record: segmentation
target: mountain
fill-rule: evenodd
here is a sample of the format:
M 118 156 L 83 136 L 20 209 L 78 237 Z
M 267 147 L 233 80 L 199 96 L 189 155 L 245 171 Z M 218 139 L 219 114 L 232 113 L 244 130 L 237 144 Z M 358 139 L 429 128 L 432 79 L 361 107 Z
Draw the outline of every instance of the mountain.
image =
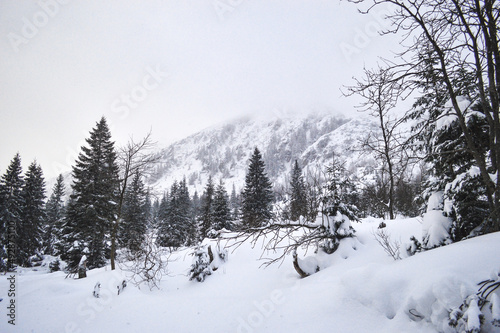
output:
M 157 190 L 162 191 L 168 189 L 172 183 L 185 177 L 192 191 L 202 192 L 209 175 L 216 181 L 223 179 L 229 191 L 234 184 L 237 191 L 243 188 L 249 158 L 255 147 L 259 148 L 263 156 L 268 176 L 276 189 L 287 186 L 292 165 L 297 159 L 305 174 L 316 174 L 332 161 L 333 156 L 345 162 L 348 169 L 355 172 L 357 168 L 375 164 L 371 155 L 361 155 L 357 147 L 359 143 L 369 132 L 378 130 L 377 126 L 371 118 L 358 114 L 352 118 L 348 118 L 323 111 L 323 113 L 275 115 L 269 118 L 257 117 L 242 118 L 209 128 L 170 145 L 159 152 L 161 160 L 147 182 Z

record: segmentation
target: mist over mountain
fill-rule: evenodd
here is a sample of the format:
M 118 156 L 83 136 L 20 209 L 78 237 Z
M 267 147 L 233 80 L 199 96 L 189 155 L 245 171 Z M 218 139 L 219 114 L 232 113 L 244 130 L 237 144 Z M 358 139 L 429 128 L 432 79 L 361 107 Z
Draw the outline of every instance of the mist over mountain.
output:
M 157 166 L 147 182 L 158 191 L 166 190 L 176 180 L 181 180 L 184 176 L 192 192 L 202 192 L 208 177 L 212 176 L 215 181 L 223 179 L 229 191 L 233 184 L 238 192 L 243 188 L 249 158 L 256 146 L 261 151 L 266 167 L 266 171 L 276 189 L 286 187 L 288 182 L 292 164 L 297 159 L 305 175 L 319 173 L 335 157 L 344 162 L 349 170 L 356 172 L 358 167 L 373 166 L 375 162 L 372 156 L 361 154 L 358 143 L 369 133 L 378 131 L 378 127 L 370 117 L 357 114 L 350 118 L 329 112 L 318 112 L 307 114 L 284 114 L 267 117 L 245 117 L 212 127 L 174 143 L 160 150 L 161 161 Z

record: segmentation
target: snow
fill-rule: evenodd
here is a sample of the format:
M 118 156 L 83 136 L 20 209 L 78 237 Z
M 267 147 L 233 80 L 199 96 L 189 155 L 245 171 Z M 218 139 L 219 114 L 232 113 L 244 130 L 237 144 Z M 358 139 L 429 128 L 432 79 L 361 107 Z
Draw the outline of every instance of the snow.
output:
M 481 326 L 480 323 L 480 316 L 481 312 L 477 304 L 477 300 L 472 300 L 467 311 L 467 325 L 469 330 L 473 332 L 479 332 Z
M 451 219 L 443 215 L 443 191 L 439 191 L 432 194 L 428 200 L 427 212 L 423 214 L 423 224 L 422 228 L 424 244 L 425 248 L 432 248 L 448 243 L 450 238 L 449 231 L 452 223 Z
M 117 287 L 127 277 L 126 272 L 105 267 L 88 271 L 87 279 L 68 279 L 63 272 L 48 273 L 42 270 L 17 273 L 16 278 L 16 327 L 8 324 L 4 305 L 0 319 L 0 332 L 297 332 L 452 332 L 448 326 L 448 311 L 459 306 L 466 297 L 477 292 L 477 283 L 490 277 L 492 271 L 498 274 L 500 259 L 496 254 L 500 252 L 500 232 L 486 235 L 427 251 L 396 261 L 386 254 L 374 239 L 373 232 L 380 223 L 380 219 L 366 219 L 359 223 L 353 223 L 357 237 L 342 240 L 338 250 L 332 255 L 317 256 L 318 263 L 322 266 L 320 271 L 304 279 L 299 278 L 293 267 L 291 255 L 282 264 L 260 269 L 262 250 L 246 243 L 235 249 L 229 249 L 228 260 L 202 282 L 189 281 L 188 273 L 191 266 L 193 249 L 183 249 L 171 255 L 168 268 L 170 275 L 163 278 L 160 290 L 139 289 L 131 283 L 117 296 Z M 407 241 L 412 235 L 421 240 L 422 225 L 418 219 L 400 219 L 385 222 L 387 231 L 393 240 Z M 4 304 L 8 299 L 8 276 L 0 276 L 0 296 Z M 100 298 L 93 297 L 92 292 L 97 282 L 101 283 Z M 498 290 L 494 310 L 498 317 Z M 473 323 L 473 306 L 468 319 Z M 488 332 L 495 332 L 490 324 Z
M 87 256 L 85 255 L 83 255 L 80 260 L 79 264 L 78 265 L 79 267 L 83 265 L 87 260 Z M 87 252 L 89 251 L 84 251 L 84 253 Z
M 436 130 L 444 129 L 449 126 L 458 119 L 456 112 L 453 108 L 453 105 L 451 99 L 444 106 L 449 109 L 447 113 L 441 116 L 436 122 Z M 477 112 L 471 112 L 469 109 L 472 104 L 466 97 L 462 96 L 457 96 L 456 100 L 459 108 L 461 112 L 469 116 L 473 113 L 478 114 Z
M 491 298 L 492 308 L 492 318 L 498 323 L 496 324 L 500 324 L 500 296 L 496 295 L 498 294 L 493 294 Z

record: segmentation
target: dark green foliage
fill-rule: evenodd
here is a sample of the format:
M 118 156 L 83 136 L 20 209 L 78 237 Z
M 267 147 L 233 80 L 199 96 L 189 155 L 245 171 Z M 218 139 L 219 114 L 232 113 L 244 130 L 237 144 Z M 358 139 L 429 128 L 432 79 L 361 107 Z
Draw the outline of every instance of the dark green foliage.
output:
M 446 212 L 453 221 L 453 225 L 450 231 L 453 240 L 457 241 L 469 235 L 471 231 L 484 223 L 486 218 L 491 212 L 487 196 L 486 185 L 483 178 L 479 176 L 479 171 L 473 178 L 470 173 L 478 163 L 474 157 L 465 139 L 464 132 L 453 110 L 445 104 L 451 98 L 443 80 L 440 69 L 436 64 L 438 59 L 436 53 L 429 51 L 421 53 L 422 79 L 419 83 L 424 95 L 417 100 L 409 117 L 418 123 L 413 129 L 416 134 L 413 139 L 415 144 L 425 156 L 426 161 L 430 166 L 430 178 L 424 185 L 428 197 L 431 193 L 442 190 L 452 209 Z M 490 124 L 484 115 L 488 113 L 480 104 L 471 104 L 463 113 L 467 130 L 481 160 L 487 160 L 488 152 L 492 152 L 490 138 L 491 131 Z M 459 70 L 452 79 L 452 84 L 458 97 L 458 102 L 477 100 L 477 86 L 474 74 Z
M 240 201 L 239 196 L 236 192 L 235 186 L 233 182 L 233 184 L 229 202 L 232 216 L 232 220 L 237 220 L 239 216 Z
M 269 221 L 272 217 L 272 203 L 273 201 L 272 186 L 265 172 L 265 166 L 259 150 L 255 148 L 254 152 L 249 162 L 249 166 L 245 181 L 245 187 L 242 193 L 241 219 L 244 226 L 244 228 L 260 227 Z
M 459 241 L 470 235 L 472 231 L 484 221 L 489 216 L 489 208 L 486 196 L 486 191 L 482 181 L 478 174 L 472 175 L 466 172 L 458 181 L 451 184 L 445 194 L 448 199 L 453 203 L 451 211 L 447 212 L 452 221 L 452 226 L 450 231 L 450 235 L 453 241 Z
M 115 218 L 117 208 L 118 186 L 118 167 L 116 163 L 116 155 L 110 132 L 104 116 L 90 133 L 90 137 L 86 139 L 88 146 L 83 146 L 73 169 L 73 179 L 71 199 L 67 206 L 64 241 L 66 251 L 63 259 L 68 261 L 68 271 L 76 271 L 80 259 L 83 254 L 87 254 L 87 267 L 90 269 L 105 266 L 106 256 L 109 250 L 108 241 L 112 222 Z
M 319 230 L 320 238 L 324 240 L 319 244 L 323 251 L 329 254 L 333 253 L 338 247 L 341 239 L 353 236 L 355 232 L 351 225 L 351 221 L 359 221 L 359 211 L 355 204 L 358 200 L 358 194 L 355 187 L 344 168 L 338 161 L 334 161 L 326 170 L 327 177 L 323 195 L 321 200 L 322 206 L 322 214 L 326 216 L 327 225 L 322 225 Z
M 18 231 L 18 239 L 17 243 L 18 248 L 17 259 L 19 265 L 31 267 L 30 257 L 35 255 L 41 249 L 42 229 L 45 219 L 45 184 L 41 167 L 34 162 L 28 168 L 25 177 L 25 183 L 21 193 L 23 200 L 23 204 L 21 212 L 21 222 Z
M 43 231 L 43 253 L 51 255 L 60 255 L 62 250 L 61 243 L 62 234 L 61 233 L 64 222 L 65 209 L 64 202 L 65 189 L 63 176 L 60 174 L 57 179 L 52 191 L 52 193 L 46 205 L 46 222 Z
M 11 162 L 6 172 L 0 179 L 0 236 L 1 240 L 0 253 L 0 270 L 12 270 L 15 264 L 17 249 L 17 237 L 19 229 L 21 225 L 22 208 L 24 204 L 24 200 L 21 193 L 24 185 L 24 181 L 22 173 L 21 160 L 19 153 L 17 153 Z M 7 257 L 12 260 L 7 261 Z
M 307 196 L 305 182 L 302 173 L 302 171 L 296 159 L 292 172 L 290 186 L 291 190 L 290 197 L 290 219 L 293 221 L 297 221 L 301 215 L 304 217 L 308 215 L 307 209 Z
M 190 281 L 195 279 L 199 282 L 203 282 L 207 276 L 211 275 L 213 271 L 216 271 L 219 267 L 219 265 L 227 261 L 228 256 L 226 249 L 220 250 L 218 247 L 214 248 L 210 245 L 197 246 L 193 255 L 194 256 L 190 271 Z
M 206 276 L 212 275 L 212 269 L 210 265 L 211 261 L 208 251 L 206 246 L 204 247 L 200 247 L 195 250 L 193 263 L 190 270 L 190 281 L 195 279 L 199 282 L 203 282 Z
M 127 188 L 124 197 L 122 217 L 122 222 L 120 222 L 118 239 L 121 246 L 126 247 L 130 250 L 134 251 L 138 250 L 143 241 L 147 226 L 148 212 L 146 193 L 140 174 L 137 172 L 132 180 L 131 184 Z
M 371 216 L 375 217 L 384 218 L 387 211 L 387 207 L 386 203 L 388 199 L 388 193 L 384 187 L 380 186 L 378 180 L 376 183 L 367 185 L 362 189 L 358 206 L 360 210 L 364 216 Z
M 213 221 L 212 230 L 217 232 L 223 229 L 231 230 L 231 214 L 229 206 L 229 199 L 223 181 L 221 180 L 215 191 L 214 195 L 213 208 Z
M 326 183 L 324 187 L 325 193 L 322 199 L 322 214 L 333 217 L 338 217 L 342 219 L 347 219 L 351 221 L 359 221 L 359 212 L 356 203 L 360 198 L 355 186 L 347 174 L 346 170 L 344 168 L 339 162 L 335 161 L 326 169 L 327 177 Z
M 213 202 L 214 198 L 214 194 L 215 188 L 211 176 L 209 176 L 207 184 L 206 184 L 204 192 L 201 199 L 200 229 L 200 238 L 203 239 L 207 237 L 214 223 L 213 221 L 214 211 Z
M 189 246 L 195 244 L 197 240 L 197 229 L 192 217 L 191 208 L 191 202 L 185 179 L 180 182 L 176 182 L 172 185 L 168 198 L 167 195 L 160 205 L 158 236 L 157 240 L 160 246 L 177 248 L 183 246 Z
M 468 236 L 473 229 L 481 225 L 490 213 L 486 193 L 486 187 L 478 172 L 472 176 L 470 172 L 475 169 L 472 155 L 467 148 L 457 121 L 453 121 L 447 126 L 436 130 L 429 144 L 427 161 L 433 166 L 431 172 L 433 176 L 426 186 L 430 190 L 440 190 L 444 191 L 445 198 L 451 202 L 451 210 L 446 212 L 453 221 L 452 229 L 450 233 L 453 241 L 458 241 Z M 485 154 L 489 145 L 487 135 L 488 127 L 486 121 L 476 115 L 468 117 L 468 125 L 474 138 L 484 150 L 480 153 Z
M 60 271 L 60 263 L 59 259 L 57 259 L 55 260 L 51 262 L 50 261 L 49 268 L 51 273 L 53 272 Z
M 407 182 L 402 180 L 396 185 L 395 196 L 395 208 L 398 213 L 404 216 L 411 217 L 418 216 L 420 213 L 420 206 L 418 201 L 421 190 L 419 181 Z
M 197 191 L 196 190 L 192 197 L 192 215 L 193 219 L 197 219 L 200 216 L 201 212 L 201 199 L 199 196 Z M 201 235 L 201 231 L 200 229 L 200 233 Z

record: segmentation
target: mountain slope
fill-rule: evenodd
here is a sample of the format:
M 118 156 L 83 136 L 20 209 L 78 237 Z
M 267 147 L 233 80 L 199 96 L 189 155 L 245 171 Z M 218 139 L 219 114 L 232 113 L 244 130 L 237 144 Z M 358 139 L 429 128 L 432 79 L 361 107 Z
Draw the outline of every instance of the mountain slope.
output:
M 377 127 L 370 118 L 362 117 L 351 119 L 336 116 L 330 113 L 318 113 L 306 115 L 291 115 L 266 119 L 260 118 L 245 118 L 207 129 L 169 146 L 160 152 L 161 162 L 148 182 L 161 190 L 167 189 L 175 180 L 180 180 L 185 176 L 190 188 L 201 192 L 210 174 L 216 180 L 223 178 L 228 189 L 234 184 L 238 191 L 243 187 L 248 160 L 255 147 L 259 148 L 264 158 L 267 173 L 276 188 L 287 185 L 292 163 L 297 159 L 305 173 L 323 169 L 325 165 L 331 162 L 333 156 L 347 162 L 347 167 L 354 168 L 372 162 L 373 158 L 369 156 L 361 157 L 355 146 L 371 131 L 377 131 Z

